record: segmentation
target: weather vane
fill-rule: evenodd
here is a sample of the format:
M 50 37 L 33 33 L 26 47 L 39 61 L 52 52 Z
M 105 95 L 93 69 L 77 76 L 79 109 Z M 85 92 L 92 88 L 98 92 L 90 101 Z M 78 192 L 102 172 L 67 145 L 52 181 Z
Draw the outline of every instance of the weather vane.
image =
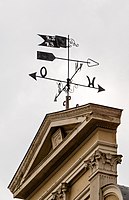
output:
M 72 84 L 73 88 L 77 88 L 79 86 L 91 88 L 96 89 L 99 91 L 97 92 L 105 91 L 105 89 L 103 88 L 98 84 L 96 88 L 95 83 L 95 77 L 91 80 L 87 75 L 88 84 L 86 85 L 78 83 L 74 83 L 73 80 L 73 79 L 78 72 L 79 71 L 82 69 L 83 64 L 87 64 L 88 67 L 92 67 L 100 65 L 99 64 L 99 63 L 89 58 L 88 57 L 87 61 L 83 61 L 69 58 L 69 48 L 73 46 L 78 47 L 79 45 L 75 43 L 75 40 L 69 38 L 69 34 L 68 37 L 68 38 L 62 36 L 58 36 L 40 35 L 39 33 L 39 35 L 43 40 L 44 41 L 40 44 L 38 45 L 43 46 L 56 48 L 60 48 L 60 47 L 64 48 L 68 48 L 68 58 L 63 58 L 57 57 L 52 53 L 37 51 L 37 59 L 49 61 L 53 61 L 56 59 L 65 60 L 68 62 L 67 77 L 66 82 L 65 80 L 61 80 L 49 77 L 47 77 L 47 70 L 45 66 L 41 67 L 39 74 L 38 76 L 36 72 L 29 74 L 33 79 L 37 80 L 37 78 L 41 78 L 49 80 L 58 82 L 58 92 L 55 96 L 54 102 L 55 101 L 57 101 L 57 99 L 64 90 L 66 93 L 66 99 L 63 103 L 64 107 L 65 105 L 67 110 L 69 107 L 69 102 L 71 99 L 70 92 L 72 92 L 71 86 Z M 74 74 L 70 77 L 70 62 L 75 62 L 75 70 Z

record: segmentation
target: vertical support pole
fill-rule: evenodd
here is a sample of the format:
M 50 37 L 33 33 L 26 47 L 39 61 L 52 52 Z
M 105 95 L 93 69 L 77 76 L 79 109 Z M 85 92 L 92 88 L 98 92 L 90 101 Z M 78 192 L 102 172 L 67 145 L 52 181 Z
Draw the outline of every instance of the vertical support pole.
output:
M 68 37 L 68 71 L 67 84 L 67 90 L 66 103 L 66 109 L 69 109 L 69 102 L 70 98 L 69 95 L 70 85 L 69 72 L 69 34 Z

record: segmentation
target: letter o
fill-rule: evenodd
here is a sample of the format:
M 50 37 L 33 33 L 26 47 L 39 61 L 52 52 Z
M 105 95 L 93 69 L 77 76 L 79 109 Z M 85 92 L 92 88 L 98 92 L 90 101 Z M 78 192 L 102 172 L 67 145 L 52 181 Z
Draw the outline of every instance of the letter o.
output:
M 40 70 L 40 74 L 42 78 L 45 78 L 47 74 L 47 70 L 46 67 L 43 66 Z M 44 73 L 43 75 L 43 71 L 44 69 Z

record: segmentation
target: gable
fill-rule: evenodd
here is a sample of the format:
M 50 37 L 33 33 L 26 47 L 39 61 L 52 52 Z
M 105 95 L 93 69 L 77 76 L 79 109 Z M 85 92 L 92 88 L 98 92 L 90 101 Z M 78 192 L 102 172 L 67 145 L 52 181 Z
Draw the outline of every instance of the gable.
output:
M 121 110 L 104 107 L 98 105 L 92 104 L 87 105 L 67 110 L 46 115 L 46 116 L 37 133 L 31 145 L 22 162 L 10 184 L 9 188 L 13 193 L 15 197 L 21 198 L 25 198 L 42 182 L 64 161 L 85 139 L 89 135 L 98 127 L 104 127 L 114 129 L 116 129 L 119 123 L 120 123 L 119 119 L 120 113 L 121 115 Z M 53 138 L 56 134 L 57 139 L 57 143 L 54 148 L 52 142 Z M 108 111 L 109 113 L 110 116 L 108 116 Z

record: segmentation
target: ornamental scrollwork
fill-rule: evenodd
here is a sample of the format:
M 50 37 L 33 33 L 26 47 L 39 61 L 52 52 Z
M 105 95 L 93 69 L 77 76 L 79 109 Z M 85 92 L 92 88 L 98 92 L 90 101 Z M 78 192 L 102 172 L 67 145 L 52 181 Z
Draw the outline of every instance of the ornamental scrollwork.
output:
M 66 193 L 68 189 L 68 184 L 66 183 L 62 183 L 60 188 L 56 191 L 52 193 L 52 197 L 51 200 L 66 200 Z
M 98 150 L 86 161 L 85 162 L 85 167 L 91 169 L 91 171 L 92 173 L 97 170 L 99 169 L 102 170 L 116 172 L 117 163 L 118 164 L 120 164 L 122 160 L 122 155 L 116 155 L 118 154 L 114 155 L 116 154 L 105 153 L 99 150 Z

